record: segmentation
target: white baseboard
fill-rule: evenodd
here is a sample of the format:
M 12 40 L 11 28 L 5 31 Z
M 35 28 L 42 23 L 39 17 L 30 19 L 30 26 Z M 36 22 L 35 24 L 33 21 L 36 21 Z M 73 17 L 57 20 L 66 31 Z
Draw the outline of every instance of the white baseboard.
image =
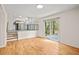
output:
M 61 43 L 71 46 L 77 48 L 79 48 L 79 46 L 77 45 L 66 42 L 61 41 Z

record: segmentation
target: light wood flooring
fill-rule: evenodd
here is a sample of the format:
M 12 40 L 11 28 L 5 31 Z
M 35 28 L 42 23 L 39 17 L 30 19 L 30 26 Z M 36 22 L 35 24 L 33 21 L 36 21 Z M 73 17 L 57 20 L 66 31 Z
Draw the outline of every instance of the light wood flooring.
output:
M 60 42 L 59 47 L 59 54 L 62 55 L 79 55 L 79 48 L 76 48 L 68 45 L 62 44 Z
M 79 49 L 77 48 L 76 48 L 63 44 L 53 41 L 43 38 L 32 38 L 30 39 L 23 39 L 21 40 L 8 42 L 6 47 L 2 48 L 0 48 L 0 55 L 58 55 L 61 54 L 59 55 L 68 54 L 66 55 L 73 54 L 79 54 Z

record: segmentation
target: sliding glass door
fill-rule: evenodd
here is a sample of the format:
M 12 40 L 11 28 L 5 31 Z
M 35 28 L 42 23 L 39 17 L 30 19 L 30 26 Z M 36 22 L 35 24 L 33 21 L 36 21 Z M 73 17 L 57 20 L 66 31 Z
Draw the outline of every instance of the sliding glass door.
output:
M 46 20 L 45 23 L 45 33 L 46 37 L 47 35 L 51 35 L 58 34 L 59 27 L 59 23 L 58 20 L 54 20 L 50 19 L 52 20 Z

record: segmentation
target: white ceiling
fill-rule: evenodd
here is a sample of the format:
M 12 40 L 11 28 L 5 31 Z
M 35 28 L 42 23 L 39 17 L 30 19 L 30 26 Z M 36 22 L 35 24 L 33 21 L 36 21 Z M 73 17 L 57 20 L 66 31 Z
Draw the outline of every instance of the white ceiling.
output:
M 69 4 L 44 4 L 44 8 L 42 9 L 38 9 L 36 8 L 36 4 L 5 4 L 4 6 L 8 15 L 12 17 L 16 17 L 20 16 L 27 17 L 41 17 L 45 16 L 59 12 L 73 8 L 77 6 L 79 5 L 71 4 L 67 5 Z

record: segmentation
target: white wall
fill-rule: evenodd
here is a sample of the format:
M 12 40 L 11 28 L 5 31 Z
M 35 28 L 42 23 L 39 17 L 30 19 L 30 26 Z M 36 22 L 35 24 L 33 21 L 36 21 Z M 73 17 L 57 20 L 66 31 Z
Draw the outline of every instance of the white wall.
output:
M 0 48 L 3 47 L 7 46 L 6 45 L 6 28 L 7 24 L 6 26 L 7 21 L 6 17 L 3 6 L 1 4 L 0 6 Z
M 16 32 L 18 33 L 18 39 L 20 40 L 21 39 L 32 38 L 37 37 L 37 31 L 33 30 L 29 31 L 20 31 Z
M 40 37 L 45 37 L 45 25 L 43 20 L 45 19 L 38 19 L 39 29 L 37 32 L 37 35 Z
M 60 17 L 59 21 L 60 19 L 60 28 L 61 42 L 62 42 L 69 45 L 76 47 L 78 47 L 79 49 L 79 7 L 77 8 L 76 8 L 72 10 L 58 15 Z
M 62 43 L 76 47 L 78 47 L 79 49 L 79 7 L 75 8 L 74 9 L 63 12 L 55 14 L 51 16 L 47 17 L 48 18 L 60 17 L 59 21 L 60 23 L 60 32 L 59 30 L 60 34 L 59 32 L 60 36 L 60 42 L 62 42 Z M 40 36 L 43 36 L 44 35 L 43 31 L 44 33 L 44 26 L 43 28 L 44 25 L 45 24 L 40 22 L 41 26 L 40 24 L 40 32 L 38 32 Z M 44 19 L 41 19 L 42 22 L 45 18 L 42 18 Z
M 8 30 L 15 30 L 15 25 L 13 24 L 15 20 L 13 16 L 12 18 L 9 14 L 8 17 Z

